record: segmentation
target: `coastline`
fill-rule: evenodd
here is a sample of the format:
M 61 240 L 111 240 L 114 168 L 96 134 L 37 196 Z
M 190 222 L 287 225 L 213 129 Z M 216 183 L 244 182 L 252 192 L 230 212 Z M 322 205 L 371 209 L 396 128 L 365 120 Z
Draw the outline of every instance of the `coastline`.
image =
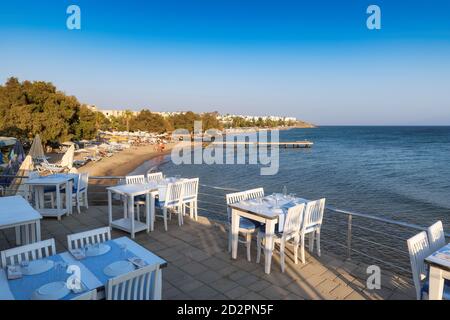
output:
M 146 161 L 161 157 L 161 161 L 168 152 L 169 154 L 176 143 L 169 143 L 165 145 L 165 150 L 161 152 L 156 151 L 154 145 L 133 147 L 119 152 L 108 158 L 104 158 L 97 162 L 90 162 L 78 169 L 79 173 L 88 173 L 92 176 L 125 176 L 140 166 Z

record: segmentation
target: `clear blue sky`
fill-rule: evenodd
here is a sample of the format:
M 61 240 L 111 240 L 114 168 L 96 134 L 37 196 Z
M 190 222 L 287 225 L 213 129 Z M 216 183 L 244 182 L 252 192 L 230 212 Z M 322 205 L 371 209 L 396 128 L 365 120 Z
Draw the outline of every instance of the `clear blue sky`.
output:
M 292 116 L 319 124 L 450 124 L 450 0 L 399 1 L 361 0 L 308 1 L 292 0 L 163 0 L 155 1 L 47 0 L 25 1 L 1 1 L 0 9 L 0 83 L 11 75 L 24 79 L 51 81 L 66 93 L 76 95 L 81 102 L 95 104 L 102 108 L 122 108 L 139 109 L 212 111 L 253 114 L 276 114 Z M 366 28 L 366 8 L 371 4 L 380 5 L 382 12 L 382 30 L 371 31 Z M 72 32 L 66 28 L 66 9 L 72 3 L 81 7 L 82 30 Z

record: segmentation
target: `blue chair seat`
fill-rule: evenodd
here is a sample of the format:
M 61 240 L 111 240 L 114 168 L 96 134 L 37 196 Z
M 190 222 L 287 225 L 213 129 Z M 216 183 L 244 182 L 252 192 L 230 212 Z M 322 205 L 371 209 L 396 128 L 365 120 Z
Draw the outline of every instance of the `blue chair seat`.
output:
M 450 300 L 450 280 L 445 280 L 444 282 L 443 299 L 446 300 Z M 427 277 L 422 287 L 421 291 L 422 297 L 424 293 L 428 294 L 429 290 L 429 278 Z
M 275 234 L 277 235 L 281 235 L 282 233 L 278 231 L 278 227 L 279 225 L 278 222 L 275 226 Z M 267 226 L 264 223 L 262 226 L 261 224 L 260 231 L 260 232 L 265 233 L 266 231 L 265 227 Z
M 239 228 L 249 230 L 258 228 L 261 224 L 261 223 L 242 217 L 240 217 L 239 226 Z M 231 225 L 231 219 L 229 222 L 230 222 Z
M 138 195 L 140 196 L 135 196 L 134 201 L 140 201 L 145 202 L 146 200 L 146 195 Z
M 159 200 L 157 197 L 155 200 L 155 206 L 159 208 L 163 208 L 165 204 L 165 201 L 159 201 Z
M 77 193 L 77 189 L 75 186 L 72 190 L 72 194 L 76 194 Z M 80 192 L 85 190 L 85 188 L 82 188 L 81 187 Z M 64 188 L 61 192 L 61 193 L 65 193 L 65 189 Z
M 56 192 L 56 186 L 48 186 L 44 187 L 44 193 L 49 193 Z

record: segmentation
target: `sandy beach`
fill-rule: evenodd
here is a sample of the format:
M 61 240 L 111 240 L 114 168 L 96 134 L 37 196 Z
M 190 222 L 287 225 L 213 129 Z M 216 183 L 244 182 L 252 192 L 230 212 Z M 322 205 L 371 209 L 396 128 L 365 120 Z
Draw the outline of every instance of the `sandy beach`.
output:
M 165 155 L 169 153 L 175 144 L 176 143 L 170 143 L 165 145 L 165 150 L 162 152 L 156 151 L 154 145 L 133 147 L 121 151 L 108 158 L 103 158 L 102 160 L 95 162 L 90 162 L 78 169 L 79 172 L 88 172 L 92 176 L 125 176 L 145 162 L 156 157 L 161 157 L 161 161 Z

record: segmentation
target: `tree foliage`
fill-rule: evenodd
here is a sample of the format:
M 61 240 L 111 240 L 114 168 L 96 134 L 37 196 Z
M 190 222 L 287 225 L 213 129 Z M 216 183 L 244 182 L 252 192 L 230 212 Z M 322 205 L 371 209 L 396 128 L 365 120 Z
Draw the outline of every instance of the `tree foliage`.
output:
M 4 85 L 0 85 L 0 135 L 12 136 L 23 139 L 32 139 L 38 132 L 44 143 L 61 142 L 72 139 L 80 140 L 94 138 L 99 130 L 136 131 L 143 131 L 160 133 L 173 131 L 175 129 L 186 129 L 193 133 L 194 127 L 194 122 L 202 120 L 202 130 L 215 129 L 222 129 L 223 125 L 218 119 L 218 112 L 198 114 L 190 111 L 176 114 L 168 117 L 164 117 L 157 113 L 144 109 L 136 116 L 129 110 L 116 117 L 112 116 L 107 118 L 103 113 L 98 112 L 80 104 L 74 96 L 69 96 L 59 90 L 50 82 L 38 81 L 33 82 L 27 81 L 20 82 L 17 78 L 10 77 Z M 260 118 L 256 120 L 247 120 L 241 117 L 235 117 L 226 127 L 272 127 L 287 124 L 282 121 L 264 120 Z

